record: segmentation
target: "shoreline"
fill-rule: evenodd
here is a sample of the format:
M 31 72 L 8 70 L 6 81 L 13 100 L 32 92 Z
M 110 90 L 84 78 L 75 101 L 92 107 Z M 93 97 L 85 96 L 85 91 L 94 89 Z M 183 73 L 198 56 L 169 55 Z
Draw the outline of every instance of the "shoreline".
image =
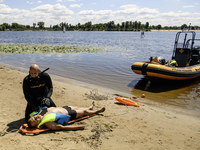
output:
M 82 30 L 68 30 L 64 32 L 74 32 L 72 31 L 78 32 L 82 32 L 80 31 L 85 32 L 90 32 L 90 31 L 93 32 L 140 32 L 144 30 L 137 31 L 139 30 L 134 31 L 136 30 L 128 31 L 129 30 L 125 31 L 122 30 L 118 31 L 119 30 L 108 31 L 104 30 L 106 31 L 102 30 L 103 31 L 94 30 L 88 30 L 88 31 Z M 16 32 L 20 31 L 27 32 L 25 31 L 32 32 L 46 32 L 51 31 L 55 32 L 57 31 L 49 30 L 7 30 L 5 31 L 0 31 L 3 32 L 11 32 L 9 31 Z M 158 29 L 160 30 L 156 29 L 150 29 L 152 30 L 144 31 L 144 32 L 159 31 L 164 31 L 173 32 L 177 32 L 184 31 L 182 30 L 176 29 L 172 30 L 174 29 Z M 200 30 L 190 30 L 188 31 L 199 32 L 200 32 Z M 63 32 L 62 30 L 58 30 L 58 32 Z M 184 29 L 185 33 L 187 31 L 189 30 L 185 30 Z
M 156 32 L 154 31 L 159 32 L 160 31 L 161 32 L 165 31 L 172 32 L 183 32 L 181 31 L 185 32 L 182 30 L 151 30 L 152 32 Z M 188 31 L 196 32 L 200 32 L 200 30 L 190 30 Z M 186 33 L 188 30 L 185 30 Z
M 56 76 L 50 74 L 53 82 L 54 89 L 52 97 L 57 106 L 62 106 L 66 105 L 88 107 L 94 100 L 96 104 L 95 109 L 105 106 L 106 110 L 102 115 L 98 115 L 88 119 L 75 123 L 75 125 L 80 124 L 87 126 L 84 131 L 51 131 L 34 136 L 29 135 L 29 136 L 22 135 L 16 131 L 24 122 L 24 113 L 26 105 L 26 101 L 23 96 L 22 85 L 23 79 L 27 74 L 27 73 L 0 65 L 0 98 L 1 108 L 0 131 L 2 132 L 7 127 L 5 131 L 8 132 L 0 137 L 1 138 L 0 149 L 27 149 L 32 150 L 39 149 L 43 150 L 48 149 L 82 149 L 86 150 L 129 149 L 178 149 L 199 149 L 200 145 L 199 141 L 200 137 L 200 121 L 199 116 L 195 117 L 191 117 L 190 115 L 183 114 L 184 110 L 178 109 L 174 110 L 166 105 L 149 101 L 145 98 L 138 98 L 134 100 L 140 103 L 141 107 L 134 107 L 117 104 L 114 94 L 117 92 L 105 88 L 74 81 L 73 80 Z M 93 89 L 97 89 L 96 98 L 95 100 L 88 97 Z M 99 99 L 98 95 L 108 96 L 108 99 Z
M 138 100 L 142 100 L 143 105 L 156 106 L 157 108 L 162 107 L 167 110 L 170 111 L 177 113 L 177 111 L 190 116 L 195 117 L 200 117 L 200 114 L 198 115 L 195 114 L 199 112 L 198 110 L 189 109 L 184 107 L 180 107 L 165 103 L 159 101 L 155 101 L 151 98 L 152 99 L 145 98 L 141 98 L 140 96 L 142 92 L 143 91 L 135 92 L 135 95 L 132 95 L 132 93 L 123 92 L 121 91 L 112 89 L 107 87 L 103 87 L 101 86 L 88 83 L 60 76 L 54 74 L 50 74 L 50 75 L 52 78 L 52 83 L 54 79 L 56 82 L 65 83 L 72 85 L 75 85 L 88 90 L 88 91 L 86 94 L 93 92 L 97 92 L 97 94 L 99 94 L 98 91 L 100 91 L 105 95 L 107 95 L 113 98 L 119 96 L 125 97 L 134 100 L 132 101 L 136 101 L 141 102 Z M 12 66 L 5 64 L 0 64 L 0 70 L 1 68 L 1 67 L 15 71 L 18 71 L 25 74 L 26 76 L 28 73 L 28 69 Z M 135 96 L 138 98 L 133 98 L 133 96 Z M 146 93 L 145 91 L 144 93 Z M 111 93 L 113 94 L 110 94 Z

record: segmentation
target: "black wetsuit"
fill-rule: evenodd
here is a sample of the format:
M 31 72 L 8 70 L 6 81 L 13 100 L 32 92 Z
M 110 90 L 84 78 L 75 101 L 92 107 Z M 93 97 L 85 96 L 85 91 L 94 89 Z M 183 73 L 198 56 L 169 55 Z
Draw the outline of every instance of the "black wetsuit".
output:
M 33 112 L 34 110 L 34 109 L 38 108 L 41 104 L 42 97 L 43 98 L 49 98 L 50 100 L 50 106 L 48 107 L 56 107 L 56 106 L 50 97 L 51 97 L 53 90 L 52 82 L 50 76 L 46 73 L 39 73 L 38 77 L 34 78 L 30 78 L 32 77 L 29 75 L 26 76 L 23 81 L 23 90 L 25 98 L 27 101 L 27 105 L 25 113 L 25 119 L 27 122 L 30 117 L 29 114 Z

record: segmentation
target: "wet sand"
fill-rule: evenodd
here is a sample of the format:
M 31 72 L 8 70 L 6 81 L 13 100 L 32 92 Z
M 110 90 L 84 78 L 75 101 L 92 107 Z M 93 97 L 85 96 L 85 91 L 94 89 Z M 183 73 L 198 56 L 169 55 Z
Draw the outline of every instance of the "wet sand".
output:
M 50 149 L 81 149 L 88 150 L 93 149 L 97 150 L 136 149 L 154 149 L 158 150 L 162 149 L 169 150 L 175 149 L 194 150 L 200 149 L 200 119 L 199 115 L 189 115 L 194 112 L 187 112 L 186 110 L 148 100 L 148 99 L 138 97 L 135 101 L 141 103 L 140 107 L 127 106 L 118 104 L 114 94 L 124 95 L 129 97 L 133 95 L 125 95 L 122 93 L 99 87 L 51 75 L 53 83 L 54 89 L 52 97 L 57 106 L 62 106 L 66 105 L 86 107 L 90 106 L 93 100 L 96 104 L 95 109 L 102 107 L 106 107 L 106 111 L 100 115 L 97 115 L 88 119 L 75 123 L 75 125 L 85 125 L 85 130 L 79 131 L 50 131 L 37 135 L 23 135 L 17 131 L 24 122 L 24 113 L 26 105 L 26 101 L 23 96 L 22 85 L 23 78 L 26 76 L 26 73 L 2 66 L 0 66 L 0 102 L 1 106 L 0 113 L 0 130 L 1 134 L 0 139 L 0 149 L 8 150 L 17 149 L 27 149 L 32 150 L 39 149 L 43 150 Z

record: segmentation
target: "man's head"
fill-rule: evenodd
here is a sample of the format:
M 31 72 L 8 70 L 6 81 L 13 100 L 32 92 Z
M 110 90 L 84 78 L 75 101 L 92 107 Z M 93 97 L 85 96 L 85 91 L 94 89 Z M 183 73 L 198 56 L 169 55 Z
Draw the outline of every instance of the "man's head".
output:
M 28 122 L 27 123 L 29 127 L 37 127 L 37 125 L 41 122 L 42 118 L 42 116 L 40 115 L 36 115 L 32 117 L 28 120 Z
M 33 63 L 30 67 L 30 68 L 29 72 L 31 77 L 34 78 L 38 77 L 39 73 L 41 72 L 38 65 L 34 64 Z

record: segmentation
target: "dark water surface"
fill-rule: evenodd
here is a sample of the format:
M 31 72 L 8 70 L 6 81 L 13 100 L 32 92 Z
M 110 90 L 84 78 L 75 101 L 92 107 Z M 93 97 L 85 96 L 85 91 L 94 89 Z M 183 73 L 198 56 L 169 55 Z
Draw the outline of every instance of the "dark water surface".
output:
M 21 31 L 12 32 L 0 32 L 0 43 L 14 43 L 37 44 L 42 44 L 63 45 L 67 44 L 74 45 L 90 45 L 96 47 L 98 46 L 106 48 L 104 52 L 96 53 L 84 53 L 86 52 L 67 54 L 0 54 L 0 63 L 26 69 L 33 63 L 37 63 L 42 70 L 50 67 L 48 73 L 96 85 L 112 89 L 126 93 L 138 96 L 145 92 L 147 98 L 153 101 L 158 101 L 158 102 L 189 109 L 200 111 L 200 79 L 181 82 L 151 83 L 145 80 L 142 76 L 134 74 L 131 69 L 131 65 L 135 62 L 148 60 L 150 56 L 162 56 L 167 60 L 171 59 L 173 48 L 176 32 L 145 32 L 145 38 L 140 38 L 140 32 L 94 32 L 70 31 L 65 33 L 57 31 L 33 31 L 35 32 L 27 31 Z M 200 38 L 200 33 L 197 33 L 197 38 Z

